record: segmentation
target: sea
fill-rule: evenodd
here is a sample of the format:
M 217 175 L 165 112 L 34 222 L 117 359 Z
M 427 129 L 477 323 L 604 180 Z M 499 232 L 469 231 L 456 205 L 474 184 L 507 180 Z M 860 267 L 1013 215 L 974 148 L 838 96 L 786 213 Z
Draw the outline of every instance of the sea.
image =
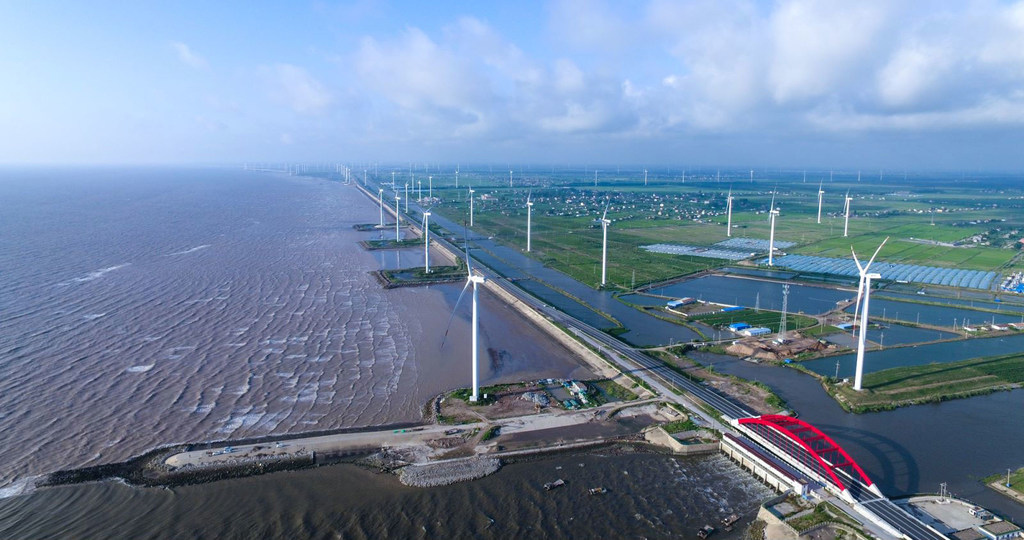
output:
M 618 451 L 598 451 L 513 464 L 481 481 L 433 489 L 408 488 L 393 478 L 346 464 L 175 488 L 140 488 L 112 481 L 54 488 L 34 488 L 35 480 L 51 471 L 120 461 L 165 445 L 421 421 L 426 402 L 438 393 L 470 384 L 468 301 L 455 306 L 462 284 L 383 290 L 371 272 L 383 267 L 413 267 L 423 263 L 421 250 L 384 255 L 366 251 L 357 243 L 394 234 L 389 231 L 358 232 L 353 225 L 378 222 L 380 209 L 354 187 L 336 180 L 224 168 L 10 168 L 0 170 L 0 501 L 0 538 L 231 538 L 530 537 L 603 536 L 658 538 L 691 537 L 702 524 L 736 511 L 747 522 L 770 491 L 721 456 L 684 458 Z M 592 375 L 570 352 L 485 291 L 480 297 L 481 383 Z M 563 493 L 546 493 L 536 487 L 559 476 L 568 481 Z M 604 497 L 584 495 L 595 484 L 610 489 Z M 443 256 L 434 252 L 431 264 L 445 264 Z

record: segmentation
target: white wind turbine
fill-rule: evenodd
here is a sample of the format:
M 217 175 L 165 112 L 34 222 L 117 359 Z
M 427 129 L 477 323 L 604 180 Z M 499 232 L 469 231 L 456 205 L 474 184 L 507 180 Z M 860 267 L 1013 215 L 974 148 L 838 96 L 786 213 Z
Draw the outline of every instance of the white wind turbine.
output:
M 532 202 L 531 197 L 532 192 L 528 192 L 528 196 L 526 204 L 528 212 L 527 227 L 527 244 L 526 251 L 529 252 L 531 251 L 531 233 L 532 211 L 532 207 L 534 203 Z
M 379 192 L 378 196 L 380 207 L 380 219 L 379 228 L 383 229 L 383 188 L 379 188 Z
M 602 269 L 601 286 L 604 287 L 606 283 L 606 273 L 607 251 L 607 229 L 611 222 L 606 218 L 608 209 L 608 205 L 607 204 L 601 219 L 601 222 L 603 234 L 602 255 Z
M 479 401 L 478 364 L 478 286 L 485 282 L 484 276 L 473 272 L 470 261 L 467 230 L 465 247 L 466 261 L 468 274 L 466 283 L 459 296 L 453 308 L 441 346 L 443 348 L 449 330 L 457 308 L 470 284 L 473 286 L 472 305 L 472 337 L 471 341 L 472 373 L 472 393 L 469 401 L 474 402 Z
M 822 183 L 819 184 L 818 199 L 818 206 L 817 223 L 820 224 L 821 222 L 821 218 L 822 206 L 823 196 L 824 192 L 822 188 Z
M 405 211 L 408 212 L 408 204 L 409 198 L 410 200 L 408 189 L 409 191 L 409 185 L 407 181 L 405 184 Z
M 424 273 L 430 273 L 429 258 L 429 218 L 431 214 L 429 209 L 423 212 L 423 220 L 422 227 L 424 238 Z
M 509 187 L 512 188 L 513 180 L 513 170 L 510 169 L 509 172 Z
M 460 186 L 458 186 L 458 181 L 459 169 L 458 166 L 455 172 L 455 187 L 456 189 Z
M 395 192 L 395 206 L 396 228 L 396 242 L 400 242 L 399 221 L 400 223 L 399 212 L 399 206 L 401 197 L 399 195 L 397 189 Z
M 476 192 L 470 186 L 469 191 L 470 212 L 469 221 L 469 226 L 473 226 L 474 203 L 473 198 L 473 194 Z
M 860 391 L 862 387 L 864 354 L 865 350 L 866 334 L 869 318 L 869 303 L 871 280 L 881 278 L 879 273 L 869 273 L 868 270 L 878 254 L 889 238 L 888 236 L 879 246 L 868 262 L 862 267 L 851 245 L 851 253 L 859 271 L 860 281 L 854 318 L 855 324 L 858 310 L 860 311 L 861 320 L 858 326 L 858 339 L 857 356 L 854 386 L 854 390 Z M 863 309 L 860 309 L 860 304 L 863 296 Z
M 432 201 L 433 200 L 432 195 L 432 176 L 428 174 L 428 199 Z
M 769 212 L 770 228 L 769 253 L 768 265 L 773 266 L 774 243 L 774 239 L 776 218 L 779 214 L 779 210 L 774 206 L 775 194 L 773 191 L 773 196 L 771 202 L 771 207 Z
M 644 172 L 644 186 L 646 187 L 648 184 L 648 171 L 645 167 Z M 685 170 L 684 172 L 684 182 L 685 180 Z
M 852 199 L 849 195 L 849 190 L 845 197 L 845 206 L 844 211 L 845 215 L 844 230 L 843 238 L 848 236 L 848 226 L 850 214 L 850 206 Z
M 731 186 L 727 198 L 727 237 L 731 237 L 731 218 L 733 203 L 733 197 L 731 194 Z

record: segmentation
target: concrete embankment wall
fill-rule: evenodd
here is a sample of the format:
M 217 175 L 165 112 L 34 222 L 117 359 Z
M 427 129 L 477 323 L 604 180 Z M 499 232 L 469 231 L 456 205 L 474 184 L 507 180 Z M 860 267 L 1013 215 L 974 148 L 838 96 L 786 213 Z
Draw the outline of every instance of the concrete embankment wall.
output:
M 749 470 L 757 477 L 776 490 L 782 492 L 789 490 L 801 491 L 799 486 L 794 486 L 794 481 L 781 473 L 771 464 L 764 461 L 758 456 L 748 451 L 728 436 L 724 436 L 721 445 L 722 451 L 730 458 L 741 466 Z
M 644 436 L 647 441 L 651 443 L 668 449 L 675 454 L 684 455 L 700 455 L 720 452 L 720 443 L 688 444 L 683 444 L 660 426 L 655 426 L 644 431 Z M 698 435 L 698 432 L 687 432 L 694 436 Z

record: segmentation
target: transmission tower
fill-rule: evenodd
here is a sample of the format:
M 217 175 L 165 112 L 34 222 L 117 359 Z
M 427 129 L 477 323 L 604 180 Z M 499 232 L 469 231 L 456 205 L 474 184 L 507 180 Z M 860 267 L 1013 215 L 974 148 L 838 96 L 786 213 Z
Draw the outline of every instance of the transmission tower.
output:
M 780 342 L 785 340 L 787 324 L 787 311 L 788 303 L 789 285 L 785 284 L 783 287 L 783 298 L 781 319 L 779 329 L 778 339 Z

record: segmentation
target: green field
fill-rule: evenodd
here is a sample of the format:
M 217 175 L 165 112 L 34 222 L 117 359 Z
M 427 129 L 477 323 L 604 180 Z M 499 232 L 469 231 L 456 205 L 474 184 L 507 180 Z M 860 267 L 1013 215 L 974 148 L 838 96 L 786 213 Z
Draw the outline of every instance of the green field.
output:
M 709 246 L 726 239 L 725 195 L 731 187 L 734 197 L 732 237 L 769 238 L 768 208 L 774 191 L 781 212 L 776 224 L 776 240 L 797 243 L 787 252 L 849 259 L 852 245 L 860 257 L 867 258 L 886 236 L 891 238 L 879 256 L 880 262 L 929 265 L 999 272 L 1024 269 L 1021 249 L 1009 249 L 1024 233 L 1024 191 L 1016 183 L 1000 184 L 998 189 L 960 179 L 911 176 L 906 180 L 887 176 L 883 185 L 876 181 L 857 182 L 844 175 L 844 182 L 826 183 L 822 222 L 817 224 L 817 181 L 800 182 L 795 174 L 754 183 L 725 180 L 712 183 L 713 176 L 695 174 L 684 183 L 667 181 L 664 176 L 646 188 L 631 173 L 601 175 L 597 188 L 580 172 L 555 171 L 517 175 L 517 181 L 530 184 L 509 190 L 506 179 L 492 172 L 469 175 L 477 191 L 474 230 L 521 249 L 525 249 L 526 194 L 533 195 L 533 257 L 594 287 L 600 282 L 601 228 L 594 220 L 609 206 L 608 280 L 611 287 L 625 289 L 688 274 L 725 263 L 719 260 L 649 253 L 638 247 L 656 243 Z M 458 223 L 468 221 L 467 193 L 435 182 L 435 192 L 443 201 L 433 207 Z M 852 198 L 848 237 L 843 237 L 843 198 L 848 190 Z M 924 242 L 959 243 L 974 235 L 982 235 L 984 242 L 957 247 L 929 244 Z
M 1024 354 L 1019 353 L 1003 356 L 979 358 L 947 363 L 935 363 L 919 366 L 893 368 L 864 375 L 863 392 L 855 392 L 851 387 L 830 385 L 830 390 L 844 406 L 857 412 L 881 409 L 910 404 L 933 402 L 986 393 L 996 390 L 1016 387 L 1024 382 Z

